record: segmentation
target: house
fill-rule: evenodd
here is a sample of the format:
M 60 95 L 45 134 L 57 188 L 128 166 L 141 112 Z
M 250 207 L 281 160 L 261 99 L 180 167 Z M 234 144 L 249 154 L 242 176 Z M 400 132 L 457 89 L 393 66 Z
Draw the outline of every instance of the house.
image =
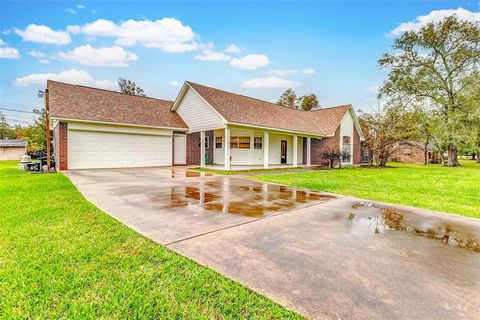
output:
M 15 140 L 10 140 L 6 139 L 8 140 L 0 140 L 0 160 L 20 160 L 21 156 L 26 154 L 28 143 L 27 141 Z
M 425 163 L 425 159 L 429 163 L 439 163 L 439 158 L 438 153 L 434 152 L 433 148 L 431 144 L 427 144 L 426 149 L 424 144 L 413 141 L 406 141 L 399 147 L 391 157 L 391 161 L 397 162 L 414 163 Z
M 323 163 L 322 154 L 327 148 L 338 148 L 349 155 L 343 160 L 345 164 L 355 165 L 361 162 L 361 143 L 363 136 L 355 113 L 351 105 L 328 108 L 307 112 L 282 107 L 272 103 L 186 81 L 174 102 L 170 101 L 129 95 L 110 91 L 48 80 L 47 87 L 49 96 L 50 116 L 54 130 L 54 146 L 58 170 L 72 169 L 188 165 L 211 166 L 228 170 L 246 166 L 257 166 L 266 168 L 279 165 L 292 166 L 309 165 L 319 165 Z

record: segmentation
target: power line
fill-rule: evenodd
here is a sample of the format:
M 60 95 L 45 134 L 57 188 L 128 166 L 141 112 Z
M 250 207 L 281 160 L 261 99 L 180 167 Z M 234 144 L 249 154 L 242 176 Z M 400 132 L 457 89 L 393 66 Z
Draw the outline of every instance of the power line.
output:
M 34 112 L 21 110 L 15 109 L 4 108 L 0 108 L 0 110 L 3 110 L 15 112 L 27 113 L 31 114 L 35 114 Z
M 22 123 L 27 124 L 33 124 L 33 122 L 29 122 L 21 120 L 14 119 L 8 118 L 6 118 L 6 120 L 14 122 Z

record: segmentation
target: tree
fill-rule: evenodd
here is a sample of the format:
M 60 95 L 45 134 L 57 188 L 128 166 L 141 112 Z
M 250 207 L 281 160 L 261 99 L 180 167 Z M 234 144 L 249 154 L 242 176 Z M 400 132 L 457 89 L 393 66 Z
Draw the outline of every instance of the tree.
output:
M 283 93 L 277 101 L 276 104 L 285 107 L 294 109 L 298 109 L 299 105 L 299 100 L 296 93 L 293 90 L 289 88 Z
M 461 20 L 453 14 L 439 22 L 428 24 L 417 31 L 407 31 L 395 40 L 393 47 L 396 53 L 386 54 L 378 61 L 381 67 L 390 69 L 389 76 L 379 93 L 390 97 L 407 96 L 424 102 L 425 106 L 439 110 L 443 121 L 442 125 L 448 139 L 448 166 L 458 166 L 458 160 L 457 149 L 459 137 L 458 133 L 462 106 L 459 99 L 463 91 L 471 85 L 471 75 L 477 71 L 480 63 L 480 28 L 479 23 Z
M 144 90 L 133 81 L 121 78 L 119 78 L 117 82 L 120 90 L 123 93 L 139 96 L 145 96 L 144 91 Z
M 323 153 L 322 154 L 322 158 L 328 161 L 329 163 L 329 168 L 334 169 L 336 164 L 338 164 L 338 168 L 341 168 L 342 158 L 347 157 L 347 155 L 345 152 L 341 152 L 339 148 L 335 148 L 327 147 Z
M 320 108 L 320 104 L 316 95 L 315 94 L 311 94 L 309 95 L 305 95 L 300 98 L 300 104 L 299 108 L 304 111 L 308 111 L 315 110 Z
M 7 139 L 10 135 L 11 128 L 6 119 L 5 115 L 1 112 L 0 113 L 0 140 Z
M 374 113 L 360 113 L 359 120 L 365 139 L 365 143 L 372 152 L 376 162 L 377 167 L 385 167 L 387 162 L 395 152 L 412 141 L 418 140 L 419 134 L 415 112 L 407 111 L 400 105 L 390 105 L 379 111 Z
M 289 88 L 283 93 L 277 101 L 276 104 L 281 106 L 304 111 L 309 111 L 321 108 L 320 104 L 316 95 L 314 94 L 306 95 L 299 97 L 297 95 L 293 90 Z

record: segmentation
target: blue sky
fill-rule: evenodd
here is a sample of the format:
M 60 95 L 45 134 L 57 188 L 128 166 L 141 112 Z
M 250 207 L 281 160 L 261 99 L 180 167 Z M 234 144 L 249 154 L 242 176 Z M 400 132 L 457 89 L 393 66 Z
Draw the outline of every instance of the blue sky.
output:
M 284 2 L 192 2 L 62 1 L 2 1 L 0 13 L 0 107 L 27 110 L 42 105 L 35 92 L 45 87 L 45 79 L 49 78 L 105 88 L 115 88 L 115 82 L 120 77 L 134 80 L 145 89 L 147 95 L 167 99 L 174 99 L 183 81 L 189 80 L 267 100 L 274 101 L 289 86 L 300 94 L 316 93 L 323 107 L 351 103 L 356 109 L 369 110 L 375 105 L 375 90 L 384 80 L 386 73 L 377 67 L 377 61 L 383 53 L 389 50 L 395 35 L 404 30 L 410 30 L 452 12 L 468 19 L 480 20 L 479 1 L 420 1 Z M 31 121 L 31 115 L 1 110 L 10 120 Z

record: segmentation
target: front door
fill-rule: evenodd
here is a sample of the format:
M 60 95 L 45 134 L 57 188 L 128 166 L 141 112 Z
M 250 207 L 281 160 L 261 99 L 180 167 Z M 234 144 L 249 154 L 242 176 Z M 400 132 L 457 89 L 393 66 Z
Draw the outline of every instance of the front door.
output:
M 281 140 L 281 164 L 286 164 L 287 162 L 287 141 L 285 140 Z

